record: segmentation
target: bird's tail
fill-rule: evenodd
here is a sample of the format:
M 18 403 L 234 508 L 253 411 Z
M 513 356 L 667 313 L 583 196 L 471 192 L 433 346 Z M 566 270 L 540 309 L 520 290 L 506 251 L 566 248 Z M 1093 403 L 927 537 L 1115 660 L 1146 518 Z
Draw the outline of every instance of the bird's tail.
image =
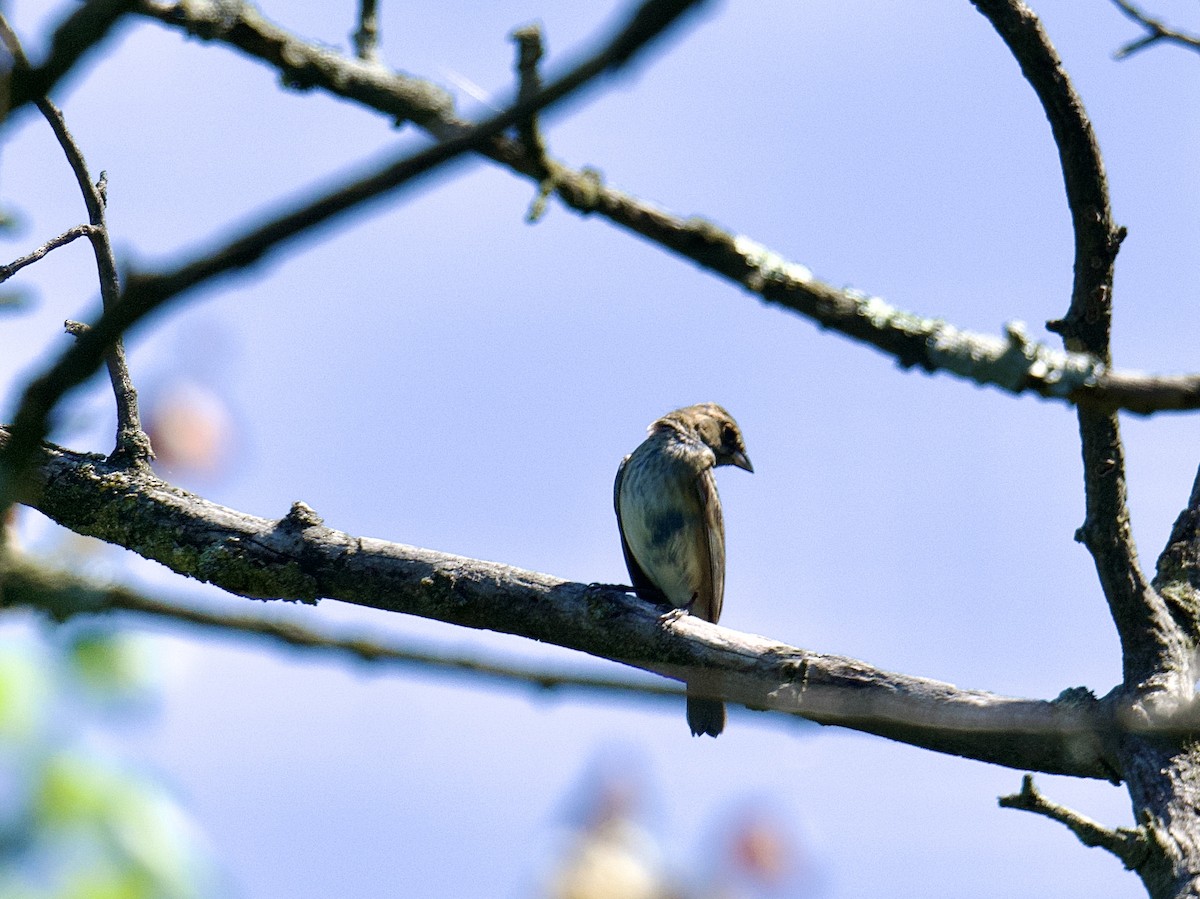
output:
M 687 699 L 687 720 L 693 736 L 706 734 L 715 738 L 723 731 L 726 719 L 725 705 L 722 701 L 696 697 L 689 695 Z

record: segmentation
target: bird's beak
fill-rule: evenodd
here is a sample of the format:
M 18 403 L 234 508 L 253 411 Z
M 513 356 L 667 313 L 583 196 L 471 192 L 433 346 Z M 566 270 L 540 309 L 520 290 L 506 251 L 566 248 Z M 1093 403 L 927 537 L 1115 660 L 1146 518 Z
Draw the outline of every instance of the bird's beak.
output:
M 737 450 L 730 458 L 730 463 L 737 467 L 753 474 L 754 468 L 747 455 L 743 452 Z

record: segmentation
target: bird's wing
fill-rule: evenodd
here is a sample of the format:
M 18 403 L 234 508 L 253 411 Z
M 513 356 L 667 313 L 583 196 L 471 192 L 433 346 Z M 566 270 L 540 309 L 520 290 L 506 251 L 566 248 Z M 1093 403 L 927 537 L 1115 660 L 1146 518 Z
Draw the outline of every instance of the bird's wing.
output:
M 623 553 L 629 575 L 636 594 L 644 600 L 662 605 L 670 605 L 664 592 L 652 582 L 635 558 L 626 538 L 621 509 L 621 488 L 624 475 L 630 456 L 626 456 L 619 466 L 614 485 L 614 506 L 620 534 Z
M 697 478 L 696 485 L 704 526 L 697 530 L 696 536 L 700 544 L 696 549 L 701 560 L 707 560 L 707 564 L 700 567 L 700 578 L 692 613 L 716 624 L 722 611 L 725 567 L 725 539 L 722 511 L 712 467 L 701 472 Z

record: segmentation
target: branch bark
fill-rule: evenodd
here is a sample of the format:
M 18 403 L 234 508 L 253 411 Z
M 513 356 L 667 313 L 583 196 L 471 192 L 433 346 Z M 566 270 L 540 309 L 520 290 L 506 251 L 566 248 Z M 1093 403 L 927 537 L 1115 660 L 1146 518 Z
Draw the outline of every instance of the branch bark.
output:
M 27 608 L 43 612 L 59 622 L 82 616 L 131 615 L 138 620 L 161 620 L 226 636 L 260 638 L 308 652 L 348 658 L 367 663 L 435 671 L 543 692 L 569 690 L 676 701 L 685 698 L 685 689 L 646 678 L 641 679 L 601 677 L 562 670 L 557 671 L 427 648 L 373 635 L 340 633 L 258 614 L 207 609 L 150 596 L 123 585 L 94 580 L 69 571 L 53 569 L 35 559 L 11 552 L 0 558 L 0 608 Z
M 1198 624 L 1186 601 L 1169 604 L 1141 570 L 1130 526 L 1123 446 L 1116 412 L 1080 406 L 1078 416 L 1084 467 L 1085 521 L 1076 536 L 1091 553 L 1122 646 L 1124 703 L 1132 714 L 1153 722 L 1194 706 Z M 1075 236 L 1074 282 L 1070 306 L 1064 319 L 1049 326 L 1062 335 L 1069 350 L 1087 352 L 1109 365 L 1114 261 L 1124 233 L 1113 221 L 1104 166 L 1092 126 L 1056 52 L 1035 15 L 1018 0 L 972 0 L 1004 40 L 1045 109 L 1059 154 Z M 1136 814 L 1142 819 L 1147 848 L 1136 869 L 1153 898 L 1200 895 L 1200 756 L 1193 731 L 1170 740 L 1127 732 L 1119 742 L 1118 754 Z M 1191 536 L 1180 526 L 1185 545 Z
M 697 217 L 681 217 L 604 184 L 593 169 L 576 170 L 545 155 L 544 148 L 499 133 L 478 144 L 474 151 L 543 187 L 550 185 L 563 203 L 582 214 L 596 214 L 724 278 L 766 301 L 892 356 L 902 367 L 945 372 L 981 385 L 1107 410 L 1121 408 L 1140 414 L 1200 408 L 1200 375 L 1152 375 L 1115 371 L 1087 352 L 1065 353 L 1028 338 L 1019 322 L 1010 324 L 1003 336 L 964 331 L 942 320 L 907 312 L 860 291 L 838 288 L 818 280 L 806 266 L 789 261 L 755 241 Z M 452 96 L 430 82 L 344 56 L 301 40 L 244 5 L 197 0 L 186 3 L 141 1 L 138 12 L 200 38 L 221 42 L 275 68 L 285 83 L 304 88 L 318 88 L 383 113 L 396 122 L 410 121 L 443 141 L 460 134 L 471 125 L 456 116 Z
M 19 492 L 36 448 L 49 432 L 53 410 L 65 394 L 88 378 L 127 330 L 178 297 L 227 273 L 251 266 L 281 246 L 386 193 L 405 186 L 576 91 L 602 75 L 619 69 L 702 0 L 645 0 L 625 25 L 602 47 L 543 88 L 482 123 L 469 127 L 425 151 L 389 163 L 366 177 L 360 177 L 245 232 L 218 249 L 162 274 L 129 276 L 118 300 L 110 304 L 93 326 L 81 333 L 73 347 L 26 387 L 13 420 L 11 437 L 0 460 L 0 515 Z M 247 10 L 235 2 L 222 5 L 221 22 L 236 21 L 238 9 Z
M 100 457 L 46 445 L 39 451 L 39 491 L 24 501 L 67 528 L 129 549 L 181 573 L 245 597 L 316 602 L 320 597 L 477 628 L 484 628 L 548 642 L 693 683 L 704 673 L 711 693 L 752 708 L 790 712 L 823 724 L 836 724 L 937 751 L 1021 769 L 1107 779 L 1118 777 L 1105 744 L 1112 728 L 1112 711 L 1105 703 L 1073 693 L 1056 702 L 1009 698 L 928 679 L 884 671 L 853 659 L 817 653 L 715 626 L 689 616 L 663 619 L 661 610 L 617 589 L 564 581 L 548 575 L 327 529 L 313 511 L 298 502 L 282 520 L 263 519 L 223 507 L 165 483 L 146 470 L 119 467 Z M 0 427 L 0 446 L 8 439 L 8 430 Z
M 972 0 L 1003 38 L 1044 107 L 1059 154 L 1075 236 L 1074 282 L 1070 306 L 1063 320 L 1051 323 L 1070 350 L 1088 353 L 1109 365 L 1114 261 L 1124 232 L 1113 221 L 1103 163 L 1091 123 L 1054 48 L 1036 16 L 1018 0 Z M 1161 690 L 1176 696 L 1190 686 L 1191 649 L 1141 569 L 1130 527 L 1123 446 L 1116 413 L 1081 405 L 1078 412 L 1084 466 L 1085 520 L 1076 537 L 1089 549 L 1121 641 L 1125 683 L 1128 688 Z

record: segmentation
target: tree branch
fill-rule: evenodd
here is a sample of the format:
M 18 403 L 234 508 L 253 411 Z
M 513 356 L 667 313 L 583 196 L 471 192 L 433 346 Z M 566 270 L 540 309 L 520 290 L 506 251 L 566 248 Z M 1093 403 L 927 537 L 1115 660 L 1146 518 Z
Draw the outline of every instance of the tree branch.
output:
M 409 184 L 508 128 L 573 93 L 601 75 L 619 69 L 701 0 L 645 0 L 624 26 L 604 46 L 551 83 L 493 117 L 415 155 L 402 157 L 365 177 L 358 178 L 242 234 L 219 249 L 162 274 L 130 275 L 120 297 L 51 367 L 27 385 L 13 421 L 11 437 L 1 458 L 4 479 L 0 481 L 0 515 L 22 489 L 29 462 L 41 440 L 48 434 L 54 408 L 67 391 L 81 384 L 97 369 L 109 348 L 132 326 L 177 297 L 220 276 L 253 265 L 280 246 L 384 194 Z
M 359 7 L 359 22 L 357 30 L 352 35 L 357 58 L 365 62 L 378 64 L 380 61 L 378 49 L 379 38 L 377 0 L 360 0 Z
M 1055 702 L 1009 698 L 882 670 L 852 659 L 816 653 L 718 627 L 690 616 L 664 619 L 659 609 L 617 589 L 568 582 L 543 574 L 327 529 L 313 511 L 298 502 L 282 520 L 263 519 L 223 507 L 169 485 L 146 470 L 121 468 L 98 456 L 45 445 L 40 449 L 38 490 L 24 501 L 73 531 L 124 547 L 177 571 L 242 596 L 316 602 L 320 597 L 540 640 L 694 683 L 703 682 L 713 695 L 754 708 L 798 714 L 819 723 L 845 726 L 929 749 L 1022 769 L 1109 779 L 1118 777 L 1105 748 L 1114 719 L 1104 702 L 1072 693 Z M 0 427 L 0 445 L 8 439 L 8 430 Z
M 1126 719 L 1144 718 L 1145 725 L 1190 715 L 1195 706 L 1196 632 L 1188 596 L 1173 600 L 1159 595 L 1140 568 L 1130 528 L 1123 447 L 1116 413 L 1080 406 L 1078 413 L 1083 458 L 1086 505 L 1085 521 L 1076 536 L 1090 551 L 1122 645 L 1123 685 L 1116 692 Z M 1059 153 L 1075 235 L 1075 276 L 1070 307 L 1064 320 L 1050 325 L 1063 336 L 1069 350 L 1085 351 L 1109 363 L 1114 260 L 1124 232 L 1113 222 L 1103 164 L 1091 125 L 1056 53 L 1034 15 L 1017 0 L 973 0 L 1004 39 L 1045 108 Z M 1172 741 L 1130 734 L 1114 744 L 1136 813 L 1143 819 L 1146 853 L 1121 857 L 1134 864 L 1152 896 L 1196 895 L 1196 861 L 1200 838 L 1196 817 L 1199 776 L 1195 730 Z M 1122 837 L 1030 795 L 1029 803 L 1120 854 Z
M 546 145 L 537 116 L 532 116 L 517 124 L 516 132 L 518 140 L 539 170 L 537 194 L 525 219 L 531 223 L 539 221 L 545 213 L 548 199 L 554 191 L 555 166 L 548 157 Z M 517 46 L 516 70 L 518 77 L 518 98 L 534 95 L 541 87 L 539 64 L 544 54 L 543 38 L 540 25 L 534 23 L 514 30 L 509 36 Z
M 1018 0 L 972 0 L 1004 40 L 1044 108 L 1059 154 L 1075 236 L 1074 282 L 1070 306 L 1063 320 L 1048 325 L 1062 335 L 1069 350 L 1087 352 L 1109 365 L 1112 306 L 1113 265 L 1124 231 L 1113 222 L 1103 162 L 1091 123 L 1054 48 L 1034 13 Z M 1125 684 L 1131 688 L 1151 687 L 1176 696 L 1186 687 L 1191 651 L 1141 569 L 1129 522 L 1124 454 L 1116 413 L 1081 405 L 1078 412 L 1084 468 L 1085 520 L 1075 537 L 1089 549 L 1121 641 Z
M 1000 797 L 998 801 L 1000 807 L 1018 809 L 1045 816 L 1066 826 L 1086 846 L 1103 848 L 1119 858 L 1128 870 L 1133 870 L 1142 865 L 1149 853 L 1147 836 L 1143 830 L 1135 828 L 1110 829 L 1066 807 L 1048 800 L 1035 786 L 1032 775 L 1025 774 L 1020 793 Z
M 927 318 L 895 308 L 877 297 L 822 283 L 805 266 L 789 261 L 747 237 L 734 234 L 700 218 L 682 218 L 601 183 L 595 170 L 575 170 L 546 156 L 544 148 L 498 134 L 480 142 L 475 151 L 542 186 L 551 185 L 563 203 L 584 214 L 597 214 L 723 277 L 768 302 L 890 355 L 903 367 L 949 373 L 981 385 L 1104 409 L 1122 408 L 1139 414 L 1200 408 L 1200 375 L 1159 376 L 1113 370 L 1088 353 L 1065 353 L 1029 339 L 1017 322 L 1000 337 L 957 329 L 941 319 Z M 376 110 L 397 121 L 412 121 L 442 140 L 462 133 L 469 125 L 455 116 L 452 98 L 439 87 L 412 76 L 372 66 L 307 43 L 244 6 L 234 18 L 223 18 L 227 3 L 159 3 L 143 0 L 137 11 L 204 39 L 220 41 L 276 68 L 286 83 L 321 89 Z
M 53 250 L 66 245 L 83 236 L 87 236 L 92 228 L 92 225 L 77 225 L 48 241 L 28 254 L 5 265 L 0 265 L 0 283 L 6 281 L 23 268 L 39 260 Z
M 1195 642 L 1200 642 L 1200 471 L 1197 472 L 1187 504 L 1176 520 L 1164 549 L 1158 558 L 1153 586 L 1166 603 L 1176 623 Z
M 397 667 L 429 669 L 545 692 L 569 689 L 627 696 L 677 700 L 685 696 L 684 688 L 656 682 L 591 676 L 483 660 L 475 656 L 436 652 L 370 637 L 333 634 L 288 621 L 280 621 L 256 615 L 203 610 L 174 601 L 160 600 L 120 585 L 95 581 L 64 570 L 51 569 L 33 559 L 11 554 L 0 562 L 0 608 L 26 607 L 45 612 L 60 622 L 80 615 L 91 616 L 122 613 L 179 623 L 226 635 L 264 638 L 296 648 Z
M 1150 16 L 1127 0 L 1113 0 L 1114 4 L 1130 19 L 1143 27 L 1146 33 L 1140 38 L 1132 41 L 1115 52 L 1114 58 L 1120 60 L 1128 57 L 1139 51 L 1160 42 L 1172 43 L 1196 52 L 1200 52 L 1200 36 L 1187 33 L 1170 27 L 1161 21 Z
M 39 67 L 33 68 L 25 61 L 14 58 L 9 80 L 7 106 L 0 105 L 0 122 L 6 121 L 14 111 L 49 95 L 57 84 L 82 58 L 105 38 L 120 17 L 131 11 L 137 0 L 90 0 L 83 4 L 60 25 L 52 36 L 50 50 L 46 59 Z
M 110 309 L 120 297 L 120 281 L 106 219 L 107 184 L 104 172 L 97 184 L 92 182 L 83 153 L 68 129 L 62 111 L 45 96 L 33 101 L 50 126 L 76 179 L 88 213 L 90 227 L 84 233 L 89 237 L 96 262 L 103 308 Z M 117 429 L 114 456 L 128 464 L 142 464 L 154 458 L 150 442 L 141 426 L 137 395 L 129 371 L 122 340 L 118 337 L 112 344 L 105 359 L 114 393 L 117 413 Z M 29 66 L 18 37 L 4 17 L 0 14 L 0 38 L 19 66 Z

